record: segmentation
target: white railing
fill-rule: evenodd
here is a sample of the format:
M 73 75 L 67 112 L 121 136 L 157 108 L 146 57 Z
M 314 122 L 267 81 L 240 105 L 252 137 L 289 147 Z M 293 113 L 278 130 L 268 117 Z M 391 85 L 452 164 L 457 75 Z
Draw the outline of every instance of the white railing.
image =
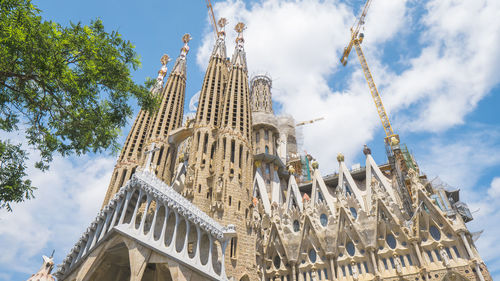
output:
M 118 232 L 147 246 L 157 252 L 175 260 L 212 280 L 227 280 L 224 265 L 225 249 L 230 238 L 236 235 L 235 227 L 229 224 L 226 228 L 222 226 L 152 174 L 148 172 L 139 171 L 119 191 L 110 202 L 106 205 L 72 249 L 70 253 L 58 267 L 56 275 L 60 280 L 67 276 L 112 232 Z M 215 244 L 220 244 L 220 250 Z

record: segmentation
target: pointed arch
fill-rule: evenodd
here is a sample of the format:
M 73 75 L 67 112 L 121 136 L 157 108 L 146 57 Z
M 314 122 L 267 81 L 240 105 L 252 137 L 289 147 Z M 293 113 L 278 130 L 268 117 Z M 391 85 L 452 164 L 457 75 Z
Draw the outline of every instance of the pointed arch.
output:
M 356 184 L 353 178 L 348 169 L 343 161 L 339 162 L 339 171 L 338 186 L 339 190 L 346 191 L 350 191 L 358 202 L 363 210 L 366 211 L 368 209 L 364 202 L 363 197 L 363 193 Z
M 289 209 L 295 204 L 299 209 L 301 212 L 303 209 L 303 203 L 301 199 L 302 198 L 296 181 L 294 175 L 292 174 L 289 179 L 287 195 L 286 204 L 287 208 Z
M 255 197 L 259 197 L 262 201 L 265 212 L 269 215 L 271 214 L 271 207 L 267 190 L 264 179 L 262 175 L 261 167 L 256 168 L 256 173 L 254 178 L 253 189 L 253 196 Z

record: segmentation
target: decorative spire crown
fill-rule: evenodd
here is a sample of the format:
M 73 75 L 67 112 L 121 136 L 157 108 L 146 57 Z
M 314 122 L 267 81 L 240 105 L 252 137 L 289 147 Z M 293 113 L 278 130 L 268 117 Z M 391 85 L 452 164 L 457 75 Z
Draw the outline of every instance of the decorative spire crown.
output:
M 166 54 L 165 54 L 161 57 L 160 61 L 162 65 L 162 66 L 158 72 L 158 75 L 156 79 L 156 82 L 152 87 L 150 91 L 154 94 L 159 92 L 163 85 L 163 80 L 167 73 L 168 69 L 166 65 L 170 61 L 170 57 Z
M 219 39 L 224 39 L 225 37 L 225 27 L 227 24 L 227 19 L 225 18 L 220 18 L 218 22 L 218 26 L 220 27 L 220 32 L 219 30 L 218 35 Z
M 235 30 L 238 34 L 237 39 L 236 37 L 236 42 L 238 47 L 241 48 L 243 47 L 244 40 L 243 36 L 243 32 L 246 28 L 245 24 L 241 22 L 240 22 L 235 26 Z
M 193 38 L 190 36 L 191 35 L 187 33 L 183 35 L 182 40 L 184 42 L 184 46 L 181 48 L 181 52 L 180 57 L 184 59 L 188 53 L 190 48 L 189 49 L 188 42 Z
M 244 49 L 244 43 L 243 32 L 246 28 L 245 24 L 241 22 L 239 22 L 235 27 L 235 31 L 239 33 L 238 34 L 236 39 L 236 43 L 235 50 L 233 54 L 232 61 L 233 66 L 241 67 L 246 70 L 246 57 Z
M 166 74 L 168 69 L 166 65 L 171 60 L 169 56 L 166 54 L 165 54 L 161 57 L 160 61 L 162 65 L 161 69 L 158 72 L 157 82 L 163 81 L 163 77 L 164 78 Z
M 218 33 L 218 37 L 215 44 L 214 49 L 212 53 L 212 57 L 218 57 L 224 59 L 226 58 L 225 33 L 225 27 L 227 24 L 227 19 L 221 17 L 218 21 L 218 26 L 220 27 L 220 31 Z

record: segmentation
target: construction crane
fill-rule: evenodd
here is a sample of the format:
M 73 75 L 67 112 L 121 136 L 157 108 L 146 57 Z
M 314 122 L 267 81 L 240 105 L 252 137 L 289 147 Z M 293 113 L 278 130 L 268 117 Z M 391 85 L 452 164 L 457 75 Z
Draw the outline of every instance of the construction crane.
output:
M 311 119 L 313 120 L 304 121 L 300 122 L 295 125 L 296 127 L 301 126 L 308 124 L 309 124 L 313 123 L 317 121 L 323 120 L 326 118 L 322 117 L 319 117 L 321 118 Z
M 383 126 L 386 136 L 386 141 L 392 145 L 397 145 L 399 142 L 399 136 L 394 133 L 380 95 L 378 91 L 372 76 L 365 57 L 361 48 L 361 44 L 365 35 L 359 31 L 364 24 L 368 9 L 371 4 L 372 0 L 367 0 L 360 17 L 357 21 L 351 28 L 351 39 L 348 45 L 344 50 L 343 54 L 340 60 L 343 65 L 346 66 L 348 57 L 353 47 L 355 48 L 372 96 L 376 106 L 377 111 Z
M 206 0 L 208 11 L 209 9 L 209 13 L 210 19 L 214 29 L 215 37 L 217 39 L 219 31 L 218 32 L 217 23 L 214 14 L 212 5 L 210 0 Z
M 348 57 L 353 47 L 354 46 L 362 68 L 383 127 L 386 135 L 385 141 L 386 145 L 386 150 L 391 167 L 391 171 L 395 174 L 399 187 L 398 192 L 402 199 L 404 208 L 410 218 L 413 214 L 412 197 L 410 185 L 406 176 L 411 167 L 418 172 L 418 168 L 416 164 L 407 149 L 405 145 L 399 145 L 400 141 L 399 137 L 393 130 L 380 96 L 369 68 L 365 57 L 361 48 L 361 44 L 364 38 L 364 34 L 360 32 L 361 28 L 364 24 L 366 15 L 371 4 L 372 0 L 367 0 L 359 18 L 351 28 L 351 38 L 349 44 L 344 50 L 343 54 L 340 61 L 346 67 Z

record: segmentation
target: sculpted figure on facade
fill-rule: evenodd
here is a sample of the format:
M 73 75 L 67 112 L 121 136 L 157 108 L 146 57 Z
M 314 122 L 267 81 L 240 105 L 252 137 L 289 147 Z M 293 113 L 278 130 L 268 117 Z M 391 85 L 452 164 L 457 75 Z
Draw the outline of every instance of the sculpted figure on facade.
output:
M 398 275 L 402 275 L 403 274 L 402 265 L 400 259 L 400 257 L 396 254 L 394 254 L 393 257 L 396 269 L 396 271 Z
M 359 278 L 359 272 L 357 266 L 355 262 L 351 262 L 352 273 L 353 280 L 357 281 Z
M 450 262 L 449 257 L 445 249 L 441 246 L 439 250 L 439 254 L 441 257 L 441 259 L 443 263 L 446 267 L 448 267 L 450 266 Z

